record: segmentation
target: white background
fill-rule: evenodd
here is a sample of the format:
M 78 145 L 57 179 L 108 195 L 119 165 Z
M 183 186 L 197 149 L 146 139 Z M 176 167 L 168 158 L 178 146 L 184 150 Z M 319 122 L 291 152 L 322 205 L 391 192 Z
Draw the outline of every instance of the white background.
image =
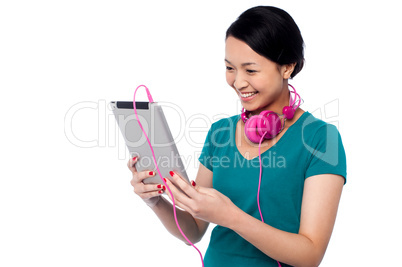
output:
M 304 69 L 292 82 L 305 101 L 303 108 L 338 126 L 347 152 L 348 182 L 345 186 L 333 235 L 321 266 L 396 266 L 400 260 L 400 241 L 402 237 L 400 152 L 402 147 L 399 137 L 401 87 L 399 83 L 402 42 L 400 36 L 401 18 L 397 1 L 164 1 L 16 1 L 1 1 L 0 8 L 1 168 L 0 179 L 0 266 L 200 266 L 198 254 L 168 234 L 153 214 L 132 191 L 124 146 L 120 147 L 115 122 L 105 103 L 114 100 L 131 100 L 136 85 L 147 84 L 156 101 L 178 104 L 187 120 L 180 123 L 173 112 L 166 112 L 173 134 L 183 129 L 190 129 L 178 139 L 179 152 L 189 159 L 188 175 L 195 178 L 197 166 L 196 154 L 200 151 L 209 125 L 221 117 L 237 114 L 240 108 L 236 95 L 226 84 L 224 76 L 224 36 L 227 28 L 241 12 L 255 5 L 275 5 L 288 11 L 300 27 L 306 44 Z M 210 230 L 198 247 L 205 253 L 209 238 Z M 137 99 L 146 100 L 145 93 L 140 91 Z

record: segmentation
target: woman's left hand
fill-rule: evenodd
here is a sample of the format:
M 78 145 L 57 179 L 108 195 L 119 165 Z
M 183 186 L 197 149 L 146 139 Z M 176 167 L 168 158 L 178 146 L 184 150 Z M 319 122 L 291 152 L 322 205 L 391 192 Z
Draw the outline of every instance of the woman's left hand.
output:
M 185 180 L 175 173 L 171 172 L 172 179 L 166 179 L 166 183 L 172 192 L 176 205 L 188 212 L 195 218 L 214 223 L 228 228 L 234 213 L 237 208 L 229 198 L 224 195 L 213 188 L 209 188 L 198 186 L 192 181 L 193 185 L 188 184 Z M 168 189 L 165 191 L 171 200 L 172 198 Z

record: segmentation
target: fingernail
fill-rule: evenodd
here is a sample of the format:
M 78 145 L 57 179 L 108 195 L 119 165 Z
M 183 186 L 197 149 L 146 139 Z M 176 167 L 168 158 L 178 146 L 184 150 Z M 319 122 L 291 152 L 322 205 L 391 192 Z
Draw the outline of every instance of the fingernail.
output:
M 163 190 L 161 190 L 157 192 L 160 194 L 163 194 Z
M 166 187 L 164 185 L 162 186 L 164 191 L 166 191 Z
M 136 156 L 131 159 L 134 161 L 137 159 L 137 156 Z
M 163 179 L 166 184 L 167 180 L 166 177 L 165 179 L 164 177 Z
M 160 185 L 157 185 L 157 188 L 160 188 L 158 189 L 162 188 L 162 185 L 158 184 Z
M 154 175 L 154 173 L 155 172 L 151 171 L 150 170 L 149 175 Z
M 196 185 L 195 181 L 191 181 L 192 186 L 195 187 Z
M 169 172 L 172 177 L 174 176 L 174 173 L 175 172 L 171 171 Z

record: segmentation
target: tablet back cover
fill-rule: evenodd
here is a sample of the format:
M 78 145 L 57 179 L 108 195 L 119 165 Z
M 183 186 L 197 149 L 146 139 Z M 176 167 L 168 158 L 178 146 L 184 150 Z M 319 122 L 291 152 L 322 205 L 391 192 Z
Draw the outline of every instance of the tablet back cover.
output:
M 157 163 L 163 178 L 170 178 L 169 172 L 172 171 L 176 172 L 188 181 L 187 174 L 171 133 L 162 109 L 156 102 L 151 103 L 147 102 L 136 102 L 136 107 L 138 116 L 143 128 L 147 134 L 154 150 Z M 136 164 L 137 171 L 151 170 L 157 173 L 154 177 L 148 178 L 143 183 L 161 183 L 161 179 L 158 175 L 150 147 L 137 121 L 133 107 L 133 102 L 127 102 L 119 101 L 110 103 L 117 123 L 119 127 L 131 157 L 139 156 L 139 160 Z

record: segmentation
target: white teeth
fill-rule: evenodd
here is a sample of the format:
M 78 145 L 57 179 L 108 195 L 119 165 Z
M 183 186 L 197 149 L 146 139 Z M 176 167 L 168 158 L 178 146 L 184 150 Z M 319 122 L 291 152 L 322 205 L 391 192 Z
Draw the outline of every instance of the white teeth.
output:
M 241 97 L 246 98 L 251 96 L 257 93 L 258 92 L 255 92 L 251 93 L 241 94 L 240 93 Z

